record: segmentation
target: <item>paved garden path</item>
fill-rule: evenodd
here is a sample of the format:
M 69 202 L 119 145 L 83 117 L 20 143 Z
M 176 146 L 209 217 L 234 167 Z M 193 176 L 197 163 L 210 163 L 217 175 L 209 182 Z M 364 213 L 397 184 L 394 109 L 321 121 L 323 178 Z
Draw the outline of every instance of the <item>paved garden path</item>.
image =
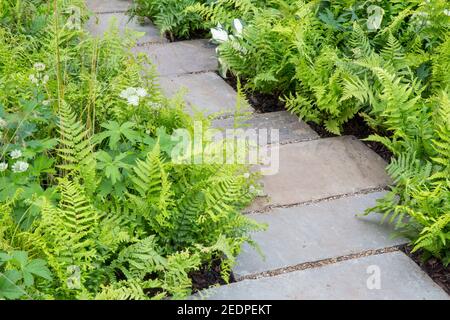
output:
M 253 113 L 247 124 L 253 128 L 280 129 L 280 168 L 279 173 L 262 178 L 265 196 L 259 198 L 248 210 L 249 217 L 268 225 L 268 231 L 257 233 L 254 237 L 265 257 L 248 246 L 244 247 L 234 271 L 238 281 L 229 285 L 208 290 L 194 298 L 223 299 L 449 299 L 448 295 L 423 272 L 413 261 L 398 249 L 399 245 L 406 243 L 405 239 L 391 237 L 393 230 L 392 226 L 381 223 L 377 214 L 366 217 L 357 216 L 375 204 L 375 200 L 383 196 L 384 190 L 390 181 L 384 170 L 386 163 L 375 153 L 355 138 L 350 136 L 322 139 L 308 126 L 286 112 L 276 112 L 265 114 Z M 144 26 L 127 19 L 125 12 L 132 2 L 125 0 L 87 0 L 88 5 L 95 14 L 87 26 L 92 34 L 101 35 L 107 28 L 112 18 L 116 18 L 122 31 L 126 28 L 145 32 L 134 51 L 148 54 L 156 66 L 161 76 L 161 86 L 167 95 L 172 95 L 183 87 L 188 89 L 186 99 L 191 111 L 196 108 L 210 115 L 216 115 L 215 127 L 224 129 L 233 127 L 233 114 L 236 102 L 236 93 L 216 72 L 218 66 L 214 47 L 206 40 L 195 40 L 170 43 L 162 37 L 157 29 L 149 23 Z

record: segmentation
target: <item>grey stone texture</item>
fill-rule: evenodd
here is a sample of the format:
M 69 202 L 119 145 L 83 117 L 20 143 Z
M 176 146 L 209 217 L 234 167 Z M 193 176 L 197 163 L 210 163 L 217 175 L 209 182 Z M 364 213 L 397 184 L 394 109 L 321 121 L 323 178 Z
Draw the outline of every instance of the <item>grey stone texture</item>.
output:
M 276 300 L 335 300 L 424 300 L 428 299 L 449 300 L 449 296 L 435 283 L 409 258 L 401 252 L 394 252 L 349 260 L 325 266 L 288 273 L 272 277 L 242 281 L 218 288 L 210 289 L 195 297 L 193 299 L 228 300 L 267 300 L 271 299 Z M 380 282 L 376 282 L 378 274 Z
M 130 0 L 86 0 L 87 7 L 92 11 L 95 13 L 107 13 L 120 12 L 124 12 L 128 10 L 132 3 L 132 1 Z
M 260 210 L 272 206 L 291 205 L 346 194 L 383 187 L 389 184 L 390 180 L 385 171 L 386 164 L 384 160 L 355 137 L 345 136 L 283 145 L 279 147 L 279 171 L 273 175 L 267 175 L 262 178 L 265 196 L 257 199 L 247 211 Z M 276 156 L 277 146 L 271 151 Z M 271 164 L 276 169 L 276 164 Z
M 136 53 L 143 53 L 147 54 L 156 66 L 158 71 L 161 76 L 169 76 L 190 73 L 194 73 L 210 71 L 215 71 L 218 67 L 218 63 L 215 51 L 215 46 L 210 43 L 206 40 L 190 40 L 163 44 L 156 44 L 141 46 L 132 49 Z
M 162 36 L 161 36 L 159 31 L 154 25 L 147 21 L 143 24 L 140 23 L 137 18 L 130 19 L 130 17 L 124 13 L 107 13 L 105 14 L 96 14 L 92 15 L 86 26 L 87 30 L 94 36 L 101 37 L 109 30 L 112 22 L 118 27 L 120 34 L 125 34 L 126 30 L 129 30 L 144 33 L 144 35 L 137 40 L 138 45 L 152 43 L 164 43 L 168 41 Z
M 383 191 L 369 194 L 353 196 L 296 207 L 272 209 L 269 213 L 248 215 L 253 219 L 269 226 L 266 231 L 255 233 L 253 237 L 264 255 L 264 257 L 253 248 L 245 245 L 234 270 L 235 276 L 240 277 L 297 265 L 303 263 L 350 255 L 366 251 L 380 249 L 406 243 L 405 239 L 392 237 L 395 228 L 387 223 L 381 224 L 381 215 L 374 214 L 363 216 L 365 210 L 374 206 L 377 199 L 382 198 L 384 194 Z
M 234 89 L 230 86 L 219 76 L 216 73 L 210 72 L 205 73 L 191 74 L 184 74 L 160 78 L 160 86 L 164 93 L 169 97 L 174 95 L 181 90 L 185 90 L 185 99 L 188 104 L 188 110 L 191 114 L 195 111 L 200 111 L 207 115 L 216 114 L 219 116 L 226 116 L 232 114 L 236 111 L 237 94 Z M 251 107 L 247 106 L 244 111 L 252 111 Z
M 257 129 L 255 130 L 267 129 L 269 134 L 271 130 L 278 130 L 279 136 L 278 142 L 282 144 L 303 141 L 318 139 L 319 137 L 305 122 L 300 121 L 298 117 L 285 111 L 278 111 L 280 112 L 264 113 L 265 114 L 255 113 L 242 120 L 237 120 L 238 128 L 247 129 Z M 226 119 L 215 120 L 213 123 L 213 127 L 224 130 L 235 128 L 235 118 L 228 118 Z M 261 145 L 265 143 L 276 143 L 276 140 L 271 140 L 271 134 L 268 140 L 263 142 L 259 141 Z

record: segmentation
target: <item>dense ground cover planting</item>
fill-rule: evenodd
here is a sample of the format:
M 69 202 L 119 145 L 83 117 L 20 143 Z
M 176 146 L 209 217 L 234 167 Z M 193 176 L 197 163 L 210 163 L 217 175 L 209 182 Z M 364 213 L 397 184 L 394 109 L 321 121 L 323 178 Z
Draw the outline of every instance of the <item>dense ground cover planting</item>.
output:
M 138 0 L 132 12 L 152 18 L 164 31 L 179 37 L 188 37 L 193 30 L 212 28 L 211 35 L 219 45 L 218 50 L 223 76 L 229 72 L 242 79 L 247 90 L 280 96 L 288 109 L 304 120 L 315 122 L 335 134 L 341 133 L 343 125 L 357 115 L 362 116 L 374 133 L 369 139 L 383 143 L 394 155 L 388 169 L 395 182 L 391 192 L 372 211 L 381 212 L 392 219 L 399 218 L 396 225 L 412 239 L 414 250 L 424 251 L 424 257 L 435 256 L 448 265 L 450 261 L 450 104 L 449 96 L 450 80 L 450 8 L 446 0 L 419 0 L 397 1 L 378 0 L 360 1 L 355 0 L 333 1 L 320 0 L 310 1 L 281 0 L 267 1 L 259 0 L 169 1 L 160 7 L 156 5 L 160 1 Z
M 176 145 L 170 135 L 181 129 L 193 131 L 193 120 L 183 112 L 183 102 L 179 97 L 168 101 L 159 91 L 155 74 L 145 56 L 134 57 L 129 50 L 134 44 L 136 35 L 130 32 L 122 39 L 114 28 L 101 39 L 93 39 L 81 27 L 87 18 L 84 1 L 68 0 L 50 1 L 0 1 L 0 299 L 115 299 L 182 298 L 191 293 L 191 273 L 220 259 L 223 279 L 227 282 L 234 260 L 242 243 L 249 240 L 248 232 L 260 228 L 239 213 L 253 199 L 252 182 L 246 167 L 240 165 L 190 164 L 176 164 L 171 160 L 172 150 Z

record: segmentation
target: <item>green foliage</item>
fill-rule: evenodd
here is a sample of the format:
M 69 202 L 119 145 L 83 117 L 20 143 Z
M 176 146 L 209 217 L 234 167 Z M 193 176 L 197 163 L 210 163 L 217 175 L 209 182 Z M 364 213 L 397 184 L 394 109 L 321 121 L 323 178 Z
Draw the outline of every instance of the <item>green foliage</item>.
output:
M 178 163 L 172 159 L 172 150 L 177 146 L 176 133 L 181 130 L 193 133 L 194 120 L 183 112 L 184 103 L 178 98 L 166 99 L 159 90 L 155 71 L 145 56 L 134 56 L 129 49 L 134 45 L 137 35 L 132 32 L 122 37 L 114 24 L 104 38 L 95 39 L 69 21 L 73 18 L 66 12 L 79 1 L 61 0 L 44 5 L 41 1 L 9 1 L 0 1 L 0 8 L 7 8 L 0 22 L 0 299 L 146 299 L 183 298 L 191 293 L 191 272 L 217 258 L 223 259 L 223 277 L 227 277 L 242 244 L 250 240 L 249 233 L 261 227 L 239 213 L 254 198 L 249 188 L 253 183 L 243 176 L 249 170 L 245 166 L 230 164 L 225 165 Z M 38 35 L 29 30 L 34 23 L 40 24 Z M 206 151 L 212 142 L 205 141 L 203 146 Z M 85 12 L 81 5 L 81 17 L 84 22 Z M 207 126 L 207 119 L 199 119 Z
M 391 192 L 371 211 L 379 211 L 394 220 L 398 218 L 398 227 L 403 229 L 412 240 L 416 250 L 423 250 L 426 256 L 432 255 L 450 264 L 449 237 L 449 145 L 448 100 L 450 85 L 450 8 L 446 0 L 421 1 L 415 0 L 371 0 L 367 1 L 291 0 L 258 1 L 248 0 L 217 0 L 203 3 L 197 2 L 184 11 L 202 16 L 205 27 L 212 28 L 213 40 L 217 42 L 222 76 L 230 72 L 243 81 L 245 90 L 262 92 L 280 96 L 288 109 L 304 120 L 323 125 L 331 133 L 340 134 L 345 123 L 359 113 L 376 134 L 368 138 L 382 143 L 395 154 L 388 169 L 395 182 Z M 236 18 L 242 27 L 235 28 Z
M 200 15 L 185 11 L 187 8 L 197 3 L 204 3 L 208 1 L 204 0 L 138 0 L 134 2 L 133 7 L 129 10 L 132 16 L 137 15 L 142 17 L 146 17 L 152 20 L 162 33 L 166 34 L 173 40 L 176 38 L 188 38 L 197 32 L 201 32 L 205 30 L 204 23 Z
M 51 273 L 47 266 L 45 261 L 41 259 L 29 259 L 26 251 L 12 251 L 11 253 L 1 252 L 0 250 L 0 299 L 18 299 L 27 295 L 25 290 L 36 285 L 36 281 L 41 281 L 41 279 L 49 280 L 53 279 Z

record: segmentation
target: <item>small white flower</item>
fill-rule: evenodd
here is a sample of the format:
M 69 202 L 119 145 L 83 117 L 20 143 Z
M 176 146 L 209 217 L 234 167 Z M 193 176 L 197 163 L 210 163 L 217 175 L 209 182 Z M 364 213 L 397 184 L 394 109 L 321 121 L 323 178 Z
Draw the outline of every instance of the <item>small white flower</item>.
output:
M 250 176 L 250 174 L 248 173 L 244 173 L 243 177 L 246 179 L 248 179 Z
M 21 161 L 17 161 L 12 167 L 12 171 L 15 173 L 21 173 L 27 171 L 29 167 L 29 164 L 27 162 Z
M 129 97 L 137 94 L 136 89 L 132 87 L 130 87 L 126 89 L 121 92 L 119 96 L 124 99 L 128 99 Z
M 6 119 L 5 121 L 4 119 L 0 117 L 0 128 L 5 128 L 7 125 Z
M 228 41 L 229 35 L 228 37 L 228 33 L 224 30 L 223 30 L 221 25 L 219 23 L 218 27 L 214 28 L 211 28 L 211 30 L 212 38 L 218 42 L 224 42 Z
M 45 84 L 48 82 L 49 78 L 49 76 L 48 75 L 44 75 L 44 77 L 42 79 L 42 83 Z
M 45 106 L 51 105 L 50 104 L 50 100 L 44 100 L 43 102 L 42 100 L 42 105 Z
M 1 162 L 0 165 L 0 172 L 3 172 L 7 170 L 8 166 L 9 165 L 5 162 Z
M 448 9 L 446 9 L 443 11 L 445 15 L 450 16 L 450 10 Z
M 44 71 L 46 67 L 45 64 L 41 63 L 35 63 L 33 67 L 34 67 L 35 70 L 40 72 Z
M 147 90 L 143 88 L 136 88 L 136 94 L 140 97 L 146 97 L 147 95 Z
M 22 152 L 20 150 L 16 149 L 17 150 L 13 150 L 10 154 L 10 157 L 13 159 L 17 159 L 21 157 L 22 156 Z
M 134 96 L 129 96 L 127 99 L 128 104 L 134 106 L 138 106 L 139 104 L 139 97 L 136 95 L 132 95 Z
M 233 25 L 236 32 L 236 35 L 241 35 L 243 31 L 243 27 L 242 22 L 238 19 L 234 19 L 233 21 Z
M 148 106 L 155 109 L 159 109 L 163 107 L 162 106 L 160 103 L 150 102 L 149 102 Z
M 32 73 L 29 77 L 29 80 L 34 84 L 38 84 L 39 82 L 38 78 L 33 74 Z

